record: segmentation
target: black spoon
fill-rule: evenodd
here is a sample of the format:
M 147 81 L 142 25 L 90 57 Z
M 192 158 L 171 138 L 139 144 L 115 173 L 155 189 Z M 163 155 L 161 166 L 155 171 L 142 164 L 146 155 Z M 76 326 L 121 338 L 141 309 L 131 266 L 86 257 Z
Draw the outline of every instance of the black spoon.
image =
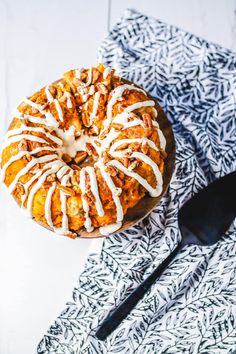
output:
M 178 222 L 182 237 L 181 241 L 171 254 L 159 265 L 157 269 L 126 298 L 115 310 L 111 312 L 98 329 L 96 335 L 99 340 L 105 340 L 107 336 L 115 330 L 137 304 L 155 281 L 160 277 L 162 273 L 174 259 L 177 253 L 187 245 L 193 245 L 208 246 L 216 243 L 228 229 L 236 215 L 236 171 L 215 181 L 202 190 L 187 202 L 184 205 L 178 212 Z

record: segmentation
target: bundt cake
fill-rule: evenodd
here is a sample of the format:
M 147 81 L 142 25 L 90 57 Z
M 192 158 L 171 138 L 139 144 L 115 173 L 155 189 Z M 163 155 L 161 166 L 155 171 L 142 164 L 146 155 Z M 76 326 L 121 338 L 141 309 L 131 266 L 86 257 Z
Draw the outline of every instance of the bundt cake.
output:
M 107 235 L 116 231 L 120 228 L 128 208 L 133 208 L 147 191 L 154 198 L 162 193 L 164 167 L 166 156 L 166 140 L 158 124 L 158 106 L 143 89 L 115 75 L 115 71 L 100 64 L 96 68 L 72 70 L 64 74 L 63 78 L 47 86 L 28 98 L 24 98 L 18 107 L 4 140 L 1 153 L 1 177 L 7 188 L 28 215 L 56 232 L 73 238 L 79 235 L 79 231 L 84 227 L 89 234 L 94 228 L 99 228 L 101 234 Z

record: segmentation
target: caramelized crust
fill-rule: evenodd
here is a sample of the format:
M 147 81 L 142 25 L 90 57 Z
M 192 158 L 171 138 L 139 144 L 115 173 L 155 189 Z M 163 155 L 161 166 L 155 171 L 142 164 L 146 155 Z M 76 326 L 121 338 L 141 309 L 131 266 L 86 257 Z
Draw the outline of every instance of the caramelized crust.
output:
M 158 126 L 158 118 L 154 101 L 150 101 L 145 92 L 136 86 L 132 86 L 114 74 L 114 70 L 110 70 L 99 63 L 97 68 L 74 70 L 65 73 L 63 78 L 37 92 L 19 105 L 5 138 L 1 156 L 2 179 L 19 204 L 37 221 L 59 233 L 71 237 L 76 237 L 76 233 L 85 226 L 88 232 L 95 228 L 113 224 L 109 227 L 100 229 L 103 234 L 109 234 L 120 227 L 122 220 L 128 209 L 134 207 L 147 191 L 154 197 L 162 192 L 162 178 L 165 162 L 165 139 Z

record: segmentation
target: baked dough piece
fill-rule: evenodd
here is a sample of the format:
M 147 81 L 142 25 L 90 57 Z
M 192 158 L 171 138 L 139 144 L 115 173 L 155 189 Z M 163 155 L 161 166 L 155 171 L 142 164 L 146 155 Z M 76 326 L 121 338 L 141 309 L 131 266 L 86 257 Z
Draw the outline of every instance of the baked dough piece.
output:
M 60 234 L 75 238 L 81 229 L 85 227 L 88 233 L 98 226 L 102 235 L 107 235 L 119 229 L 128 208 L 132 208 L 147 192 L 154 198 L 162 193 L 166 140 L 158 125 L 157 105 L 144 90 L 115 75 L 114 71 L 99 64 L 96 68 L 72 70 L 64 74 L 63 78 L 42 89 L 30 97 L 23 99 L 17 109 L 2 146 L 1 161 L 1 176 L 9 191 L 29 216 Z

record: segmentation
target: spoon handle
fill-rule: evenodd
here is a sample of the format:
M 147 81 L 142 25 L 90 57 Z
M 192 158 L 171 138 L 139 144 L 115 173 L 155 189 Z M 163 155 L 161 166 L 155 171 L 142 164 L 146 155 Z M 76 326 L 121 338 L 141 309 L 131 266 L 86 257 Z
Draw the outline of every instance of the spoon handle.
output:
M 140 285 L 134 290 L 131 293 L 115 310 L 111 312 L 108 316 L 103 322 L 99 328 L 96 333 L 96 337 L 100 340 L 105 340 L 107 336 L 113 332 L 118 326 L 127 316 L 131 311 L 143 297 L 148 290 L 155 281 L 160 277 L 162 273 L 169 265 L 172 262 L 176 255 L 182 247 L 180 243 L 174 250 Z

